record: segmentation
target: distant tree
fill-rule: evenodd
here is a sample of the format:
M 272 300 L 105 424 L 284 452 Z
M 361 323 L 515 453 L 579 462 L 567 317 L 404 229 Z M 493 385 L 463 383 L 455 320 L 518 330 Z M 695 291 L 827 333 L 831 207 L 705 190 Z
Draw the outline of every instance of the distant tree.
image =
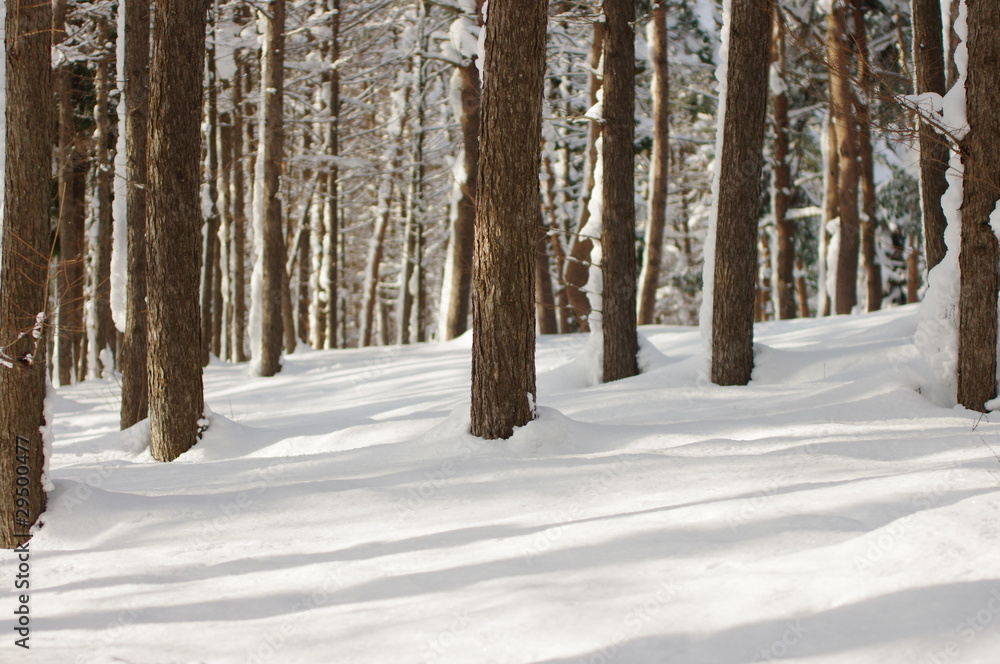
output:
M 634 42 L 635 0 L 604 0 L 605 26 L 603 161 L 603 191 L 601 247 L 602 251 L 602 281 L 603 379 L 609 382 L 638 374 L 638 341 L 636 329 L 636 291 L 634 137 L 635 77 Z
M 949 151 L 946 141 L 936 134 L 930 123 L 918 115 L 921 190 L 923 223 L 924 250 L 927 269 L 933 269 L 943 258 L 946 251 L 944 235 L 947 222 L 941 204 L 941 199 L 947 188 L 946 172 L 948 167 Z M 912 0 L 913 42 L 913 59 L 915 66 L 914 92 L 918 94 L 933 93 L 943 96 L 946 92 L 946 73 L 942 29 L 941 0 Z
M 535 367 L 534 257 L 539 200 L 539 173 L 547 7 L 545 0 L 511 0 L 491 7 L 486 27 L 485 63 L 473 272 L 473 326 L 471 434 L 488 439 L 511 437 L 514 427 L 526 424 L 534 417 Z
M 2 239 L 0 254 L 0 454 L 0 488 L 4 497 L 0 502 L 0 548 L 14 548 L 25 540 L 30 528 L 44 510 L 46 501 L 42 483 L 44 460 L 42 428 L 45 424 L 46 363 L 45 318 L 49 252 L 50 172 L 54 122 L 50 46 L 51 4 L 32 0 L 6 0 L 6 161 Z
M 158 0 L 155 9 L 149 105 L 148 204 L 148 365 L 150 388 L 151 453 L 157 460 L 171 461 L 194 445 L 199 435 L 199 422 L 204 410 L 200 336 L 199 283 L 202 219 L 200 186 L 202 87 L 205 50 L 206 10 L 204 0 Z
M 774 133 L 772 205 L 777 233 L 777 267 L 775 271 L 777 296 L 777 314 L 780 319 L 790 319 L 796 317 L 795 282 L 795 222 L 787 218 L 792 191 L 791 165 L 789 158 L 790 143 L 789 104 L 787 85 L 786 37 L 785 20 L 779 4 L 774 4 L 772 21 L 771 66 L 777 85 L 773 86 L 772 95 L 774 114 Z
M 757 253 L 756 246 L 763 161 L 763 142 L 768 92 L 768 53 L 772 2 L 757 0 L 732 0 L 731 11 L 727 18 L 728 52 L 725 88 L 724 120 L 718 125 L 721 136 L 715 206 L 713 296 L 710 304 L 711 322 L 711 381 L 721 385 L 738 385 L 750 382 L 753 365 L 753 323 Z
M 118 8 L 125 11 L 125 35 L 118 36 L 125 39 L 124 107 L 117 112 L 125 114 L 126 139 L 127 221 L 128 266 L 126 327 L 123 336 L 121 356 L 122 386 L 121 429 L 130 427 L 148 416 L 147 325 L 147 260 L 146 253 L 147 203 L 146 188 L 149 79 L 150 9 L 146 0 L 125 0 Z
M 967 0 L 968 40 L 967 116 L 970 130 L 960 145 L 965 165 L 961 231 L 958 370 L 958 401 L 967 408 L 986 412 L 986 402 L 997 396 L 997 364 L 998 304 L 1000 252 L 994 228 L 1000 216 L 997 206 L 1000 195 L 1000 124 L 1000 39 L 996 31 L 1000 21 L 1000 5 L 993 0 Z

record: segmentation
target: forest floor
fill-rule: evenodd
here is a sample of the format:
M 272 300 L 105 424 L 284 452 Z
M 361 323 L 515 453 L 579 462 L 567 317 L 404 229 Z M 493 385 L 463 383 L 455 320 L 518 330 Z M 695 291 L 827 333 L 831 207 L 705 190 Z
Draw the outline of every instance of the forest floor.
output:
M 197 447 L 170 465 L 151 460 L 145 423 L 117 433 L 118 388 L 115 380 L 92 381 L 59 390 L 54 403 L 53 490 L 44 526 L 31 542 L 31 651 L 15 648 L 9 626 L 0 649 L 0 661 L 63 663 L 342 663 L 737 664 L 766 661 L 863 664 L 996 664 L 1000 657 L 1000 418 L 932 405 L 917 390 L 925 375 L 913 343 L 917 309 L 908 307 L 870 315 L 758 325 L 757 369 L 749 387 L 708 385 L 698 330 L 660 326 L 641 328 L 645 374 L 610 385 L 589 385 L 584 336 L 540 338 L 538 352 L 540 418 L 506 441 L 486 442 L 467 435 L 470 337 L 443 344 L 295 353 L 275 379 L 248 378 L 246 367 L 213 362 L 205 376 L 212 426 Z M 13 588 L 16 564 L 5 554 L 0 575 Z M 14 599 L 7 593 L 0 610 L 9 625 Z

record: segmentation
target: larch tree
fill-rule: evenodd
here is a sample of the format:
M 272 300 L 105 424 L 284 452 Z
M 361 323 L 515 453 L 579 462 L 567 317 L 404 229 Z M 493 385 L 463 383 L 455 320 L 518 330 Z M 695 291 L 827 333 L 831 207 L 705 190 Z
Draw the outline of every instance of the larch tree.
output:
M 148 416 L 147 325 L 146 190 L 149 77 L 150 14 L 149 3 L 142 0 L 124 0 L 118 8 L 125 11 L 124 23 L 125 29 L 124 40 L 124 108 L 118 111 L 125 114 L 126 180 L 126 209 L 128 278 L 126 288 L 126 323 L 123 337 L 120 363 L 122 375 L 121 429 L 130 427 Z
M 485 78 L 483 91 L 473 274 L 473 325 L 471 434 L 488 439 L 505 438 L 534 418 L 535 374 L 534 256 L 538 208 L 542 104 L 545 61 L 547 3 L 543 0 L 512 0 L 490 7 L 485 39 Z
M 670 155 L 669 148 L 669 75 L 667 53 L 667 27 L 666 4 L 662 1 L 653 5 L 650 27 L 650 58 L 653 69 L 653 142 L 651 164 L 649 213 L 646 225 L 645 242 L 638 300 L 638 323 L 644 325 L 654 323 L 656 295 L 659 284 L 667 209 L 667 199 Z
M 755 282 L 757 267 L 757 235 L 763 162 L 763 144 L 768 92 L 768 53 L 772 3 L 768 0 L 732 0 L 722 31 L 728 53 L 719 73 L 724 92 L 720 104 L 720 113 L 714 211 L 706 252 L 712 251 L 712 261 L 706 260 L 706 280 L 711 286 L 706 291 L 703 319 L 711 329 L 711 381 L 721 385 L 743 385 L 749 382 L 753 367 L 753 333 Z
M 636 299 L 634 131 L 635 80 L 634 65 L 634 36 L 635 0 L 604 0 L 605 24 L 605 41 L 603 135 L 603 196 L 601 233 L 602 275 L 603 380 L 607 382 L 638 375 L 638 340 L 636 328 Z
M 260 298 L 255 304 L 261 310 L 250 318 L 259 317 L 260 331 L 252 331 L 252 335 L 259 335 L 259 342 L 253 350 L 255 363 L 259 362 L 260 376 L 272 376 L 280 371 L 284 332 L 282 302 L 285 279 L 285 249 L 282 227 L 282 206 L 280 183 L 284 139 L 283 118 L 285 1 L 273 0 L 267 6 L 265 44 L 262 57 L 263 123 L 259 158 L 263 164 L 262 182 L 256 184 L 262 189 L 260 237 L 254 237 L 260 253 Z
M 919 135 L 921 203 L 922 208 L 925 261 L 928 271 L 937 265 L 944 257 L 946 250 L 944 237 L 947 221 L 941 205 L 941 199 L 947 188 L 946 174 L 949 156 L 947 142 L 934 131 L 932 119 L 918 112 L 917 117 Z M 945 57 L 942 32 L 941 0 L 911 0 L 913 31 L 913 56 L 915 76 L 914 89 L 915 94 L 932 93 L 943 96 L 946 92 L 946 78 Z
M 1000 75 L 1000 41 L 995 30 L 1000 22 L 1000 6 L 993 0 L 967 0 L 968 66 L 966 84 L 968 132 L 960 145 L 965 164 L 961 227 L 958 374 L 958 402 L 968 408 L 986 413 L 986 403 L 997 396 L 998 292 L 1000 288 L 1000 253 L 995 229 L 1000 225 L 1000 170 L 996 167 L 1000 162 Z
M 2 237 L 0 244 L 0 440 L 0 485 L 5 499 L 0 502 L 0 548 L 13 548 L 27 540 L 29 530 L 44 510 L 46 501 L 43 484 L 46 368 L 45 314 L 50 250 L 49 235 L 50 174 L 54 121 L 50 48 L 51 4 L 32 0 L 6 0 L 6 148 Z
M 204 0 L 160 0 L 156 2 L 150 79 L 147 187 L 148 225 L 148 363 L 150 398 L 151 453 L 158 460 L 170 462 L 196 443 L 204 407 L 200 336 L 199 283 L 202 219 L 200 187 L 202 80 L 205 52 L 206 8 Z

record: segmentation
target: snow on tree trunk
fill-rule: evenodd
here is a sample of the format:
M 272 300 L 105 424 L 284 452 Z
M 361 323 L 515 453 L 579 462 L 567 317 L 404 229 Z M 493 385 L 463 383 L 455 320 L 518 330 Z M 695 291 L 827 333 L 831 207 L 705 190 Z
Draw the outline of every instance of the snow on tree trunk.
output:
M 127 102 L 124 91 L 126 78 L 126 12 L 129 4 L 124 0 L 120 0 L 117 15 L 116 66 L 116 85 L 118 93 L 118 131 L 114 161 L 114 172 L 113 233 L 110 294 L 112 314 L 115 326 L 119 332 L 125 333 L 127 324 L 128 242 L 127 213 L 128 187 L 126 160 L 127 145 L 126 140 Z

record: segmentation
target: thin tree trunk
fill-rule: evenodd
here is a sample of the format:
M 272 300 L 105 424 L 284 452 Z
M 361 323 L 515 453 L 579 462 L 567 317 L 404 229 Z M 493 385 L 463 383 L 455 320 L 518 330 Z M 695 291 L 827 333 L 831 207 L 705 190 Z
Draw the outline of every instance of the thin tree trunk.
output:
M 580 330 L 584 332 L 589 332 L 590 301 L 584 289 L 589 279 L 590 260 L 593 243 L 591 238 L 581 236 L 580 233 L 589 221 L 589 205 L 595 183 L 595 169 L 597 161 L 597 141 L 601 133 L 601 124 L 595 120 L 589 122 L 588 142 L 577 226 L 567 259 L 564 275 L 567 297 L 573 308 Z M 602 83 L 601 77 L 597 74 L 603 51 L 605 27 L 603 22 L 595 22 L 593 28 L 593 38 L 591 48 L 589 104 L 595 106 Z
M 102 59 L 97 63 L 96 84 L 96 126 L 95 139 L 96 145 L 95 174 L 97 205 L 97 237 L 94 298 L 95 338 L 96 357 L 95 364 L 101 377 L 113 371 L 114 366 L 104 367 L 100 355 L 107 347 L 115 355 L 117 336 L 111 311 L 110 288 L 112 242 L 112 165 L 109 153 L 110 135 L 110 124 L 108 112 L 108 94 L 109 80 L 107 59 Z
M 824 138 L 826 146 L 824 213 L 821 235 L 820 260 L 825 268 L 821 273 L 820 292 L 826 295 L 820 298 L 820 309 L 817 315 L 824 316 L 831 315 L 833 301 L 836 297 L 836 287 L 831 293 L 828 287 L 829 282 L 836 283 L 834 278 L 828 276 L 830 269 L 835 271 L 835 267 L 829 259 L 829 246 L 832 239 L 830 229 L 831 223 L 840 217 L 839 183 L 840 179 L 840 160 L 838 152 L 837 134 L 835 125 L 831 114 L 824 129 Z
M 712 309 L 712 347 L 711 380 L 718 385 L 741 385 L 749 382 L 753 367 L 753 312 L 757 252 L 756 248 L 763 153 L 763 142 L 768 92 L 768 50 L 772 0 L 732 0 L 730 20 L 728 67 L 722 139 L 717 192 L 717 214 Z
M 564 278 L 566 261 L 566 257 L 560 237 L 560 226 L 556 212 L 555 175 L 550 159 L 543 157 L 542 166 L 546 174 L 545 199 L 545 207 L 548 214 L 548 237 L 555 262 L 555 272 L 558 286 L 555 297 L 558 314 L 558 333 L 568 333 L 572 331 L 571 318 L 572 309 L 569 302 L 566 283 Z
M 171 461 L 195 444 L 199 436 L 199 422 L 204 410 L 200 341 L 200 312 L 198 307 L 200 259 L 199 252 L 202 220 L 199 185 L 201 146 L 202 73 L 205 55 L 205 6 L 185 0 L 157 0 L 153 45 L 150 90 L 148 185 L 149 348 L 151 451 L 156 460 Z
M 0 260 L 0 319 L 4 322 L 0 337 L 0 435 L 4 454 L 0 462 L 0 485 L 4 498 L 0 502 L 0 548 L 11 549 L 30 539 L 29 530 L 47 506 L 41 477 L 45 465 L 43 431 L 45 425 L 46 361 L 45 317 L 48 286 L 50 177 L 54 117 L 50 48 L 51 4 L 29 0 L 6 0 L 6 134 L 5 211 Z
M 874 159 L 871 132 L 871 115 L 868 107 L 873 101 L 871 91 L 871 77 L 864 9 L 861 0 L 852 0 L 853 32 L 858 58 L 858 75 L 861 97 L 856 99 L 856 114 L 859 132 L 860 183 L 862 203 L 861 240 L 867 286 L 866 310 L 870 312 L 880 310 L 883 295 L 881 267 L 877 252 L 877 236 L 876 197 L 874 167 Z
M 253 350 L 260 353 L 260 376 L 272 376 L 280 371 L 283 340 L 282 300 L 285 287 L 285 245 L 282 230 L 283 215 L 280 182 L 284 136 L 283 125 L 284 48 L 285 0 L 272 0 L 269 6 L 270 14 L 267 19 L 265 39 L 267 43 L 264 53 L 261 81 L 264 101 L 264 123 L 260 148 L 264 151 L 263 208 L 263 257 L 262 261 L 261 348 Z
M 858 134 L 853 105 L 849 66 L 850 58 L 849 47 L 846 38 L 846 0 L 834 0 L 834 5 L 828 17 L 827 45 L 831 95 L 831 108 L 836 128 L 840 162 L 838 192 L 840 225 L 836 280 L 835 310 L 837 314 L 850 314 L 857 303 L 857 278 L 860 237 L 858 205 Z
M 150 10 L 149 3 L 142 0 L 125 0 L 125 78 L 124 87 L 126 122 L 126 149 L 128 264 L 126 330 L 123 337 L 121 366 L 122 380 L 121 428 L 125 429 L 148 417 L 149 394 L 147 365 L 148 331 L 147 308 L 147 254 L 146 239 L 147 217 L 147 138 L 149 111 L 149 76 Z
M 245 253 L 246 249 L 246 197 L 244 145 L 245 131 L 245 118 L 249 113 L 243 98 L 242 84 L 246 70 L 245 52 L 239 51 L 235 57 L 236 67 L 233 89 L 233 127 L 232 131 L 233 153 L 232 190 L 232 246 L 230 254 L 231 294 L 233 306 L 233 320 L 231 330 L 232 359 L 237 362 L 245 362 L 247 358 L 245 341 L 246 333 Z
M 515 426 L 522 426 L 534 418 L 535 380 L 534 254 L 538 205 L 542 105 L 545 58 L 547 1 L 541 0 L 514 0 L 491 7 L 485 41 L 485 78 L 482 113 L 481 156 L 476 204 L 475 249 L 474 260 L 471 434 L 488 439 L 509 438 Z
M 205 136 L 206 158 L 206 174 L 209 203 L 209 214 L 206 220 L 203 238 L 203 261 L 201 273 L 201 315 L 202 329 L 201 333 L 202 361 L 203 366 L 208 366 L 213 347 L 214 288 L 219 270 L 220 243 L 219 236 L 218 191 L 217 187 L 218 169 L 217 134 L 218 128 L 217 93 L 217 84 L 214 43 L 207 48 L 207 60 L 208 83 L 206 92 L 207 112 L 207 136 Z
M 643 264 L 640 279 L 641 286 L 638 301 L 638 323 L 644 325 L 652 324 L 654 320 L 656 298 L 662 261 L 663 238 L 666 221 L 669 166 L 669 82 L 668 74 L 666 4 L 660 3 L 653 6 L 652 14 L 653 38 L 650 49 L 653 72 L 653 143 L 651 163 L 649 216 L 647 220 Z
M 796 278 L 796 289 L 798 301 L 799 316 L 803 318 L 808 318 L 811 314 L 809 306 L 808 291 L 805 276 L 805 265 L 801 258 L 797 258 L 796 263 L 796 270 L 798 274 Z
M 537 240 L 535 250 L 535 296 L 536 324 L 539 334 L 544 335 L 557 334 L 556 307 L 551 277 L 548 250 L 548 233 L 544 221 L 541 206 L 538 207 Z
M 336 64 L 340 57 L 340 0 L 330 0 L 330 28 L 331 32 L 330 51 L 330 62 L 334 64 L 329 73 L 329 97 L 327 107 L 330 119 L 327 125 L 326 147 L 330 160 L 324 190 L 324 255 L 323 259 L 324 271 L 322 278 L 325 283 L 327 298 L 323 327 L 325 331 L 324 348 L 337 348 L 339 287 L 339 167 L 337 161 L 339 153 L 340 74 Z
M 909 239 L 909 246 L 907 254 L 907 303 L 916 303 L 919 299 L 919 291 L 921 284 L 919 265 L 920 250 L 917 239 L 915 235 L 911 235 Z
M 794 273 L 795 261 L 795 222 L 786 218 L 792 186 L 789 158 L 789 103 L 786 88 L 786 52 L 784 19 L 779 6 L 776 2 L 773 10 L 772 27 L 771 60 L 779 81 L 777 88 L 772 90 L 774 113 L 774 179 L 772 203 L 777 233 L 777 267 L 775 277 L 777 293 L 777 314 L 780 319 L 790 319 L 796 317 L 796 289 Z
M 220 220 L 219 243 L 220 248 L 219 269 L 220 278 L 217 297 L 220 311 L 219 336 L 219 357 L 233 362 L 232 343 L 233 305 L 232 298 L 232 251 L 233 205 L 231 190 L 233 163 L 232 136 L 232 116 L 228 111 L 219 115 L 218 141 L 219 169 L 218 183 Z
M 949 151 L 947 144 L 918 113 L 917 118 L 919 132 L 921 192 L 924 244 L 927 270 L 933 269 L 943 258 L 946 251 L 944 236 L 947 223 L 941 204 L 941 199 L 947 188 L 946 172 L 948 167 Z M 913 29 L 914 33 L 913 43 L 915 70 L 914 93 L 919 94 L 932 92 L 943 96 L 946 92 L 946 77 L 940 0 L 912 0 Z
M 997 396 L 998 293 L 1000 289 L 998 241 L 990 222 L 1000 196 L 1000 115 L 996 112 L 1000 107 L 1000 40 L 996 31 L 1000 21 L 1000 6 L 993 0 L 966 0 L 968 27 L 967 115 L 970 129 L 961 146 L 965 164 L 961 233 L 958 371 L 958 402 L 968 409 L 987 412 L 986 403 Z
M 603 367 L 603 381 L 608 382 L 638 375 L 638 340 L 636 328 L 636 292 L 634 148 L 634 93 L 635 85 L 634 62 L 634 36 L 635 0 L 604 0 L 605 30 L 603 161 L 603 195 L 601 240 L 603 287 L 602 291 Z

